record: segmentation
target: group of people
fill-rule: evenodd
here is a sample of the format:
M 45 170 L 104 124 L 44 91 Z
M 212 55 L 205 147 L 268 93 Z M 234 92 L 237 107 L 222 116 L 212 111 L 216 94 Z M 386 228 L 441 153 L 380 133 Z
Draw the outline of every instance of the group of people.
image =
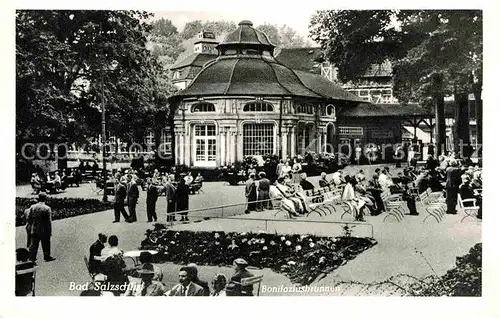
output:
M 78 169 L 64 169 L 61 171 L 56 171 L 52 173 L 47 172 L 41 176 L 39 173 L 32 173 L 30 181 L 33 191 L 37 194 L 45 189 L 53 188 L 56 192 L 65 189 L 69 183 L 73 183 L 78 185 L 81 181 L 81 175 Z
M 145 182 L 147 222 L 156 222 L 158 218 L 156 211 L 156 204 L 159 196 L 165 193 L 167 204 L 167 222 L 176 221 L 175 214 L 180 214 L 181 218 L 180 221 L 188 221 L 188 218 L 190 186 L 193 183 L 201 183 L 204 179 L 199 173 L 194 179 L 190 172 L 176 180 L 175 173 L 169 174 L 162 176 L 157 169 L 153 173 L 152 177 L 147 178 Z M 115 218 L 114 222 L 120 222 L 120 214 L 124 217 L 126 222 L 132 223 L 137 221 L 136 207 L 139 197 L 138 177 L 136 172 L 129 170 L 122 176 L 120 172 L 117 172 L 114 177 L 114 212 Z M 125 209 L 126 204 L 128 208 L 128 215 Z
M 111 289 L 115 296 L 233 296 L 253 296 L 253 285 L 242 285 L 242 279 L 255 276 L 247 270 L 248 263 L 240 257 L 234 261 L 235 271 L 232 277 L 228 280 L 227 276 L 221 273 L 216 274 L 211 283 L 211 289 L 208 283 L 199 278 L 197 265 L 193 263 L 183 266 L 179 270 L 179 283 L 168 290 L 162 281 L 164 276 L 160 267 L 153 263 L 153 255 L 147 251 L 141 251 L 139 258 L 139 264 L 131 268 L 127 268 L 123 259 L 124 252 L 118 248 L 118 239 L 114 234 L 108 238 L 105 234 L 99 234 L 97 241 L 90 246 L 89 253 L 89 270 L 94 276 L 96 281 L 119 287 Z M 93 290 L 83 291 L 82 296 L 99 296 L 104 291 Z M 131 280 L 135 277 L 135 285 Z M 118 288 L 124 286 L 127 288 Z

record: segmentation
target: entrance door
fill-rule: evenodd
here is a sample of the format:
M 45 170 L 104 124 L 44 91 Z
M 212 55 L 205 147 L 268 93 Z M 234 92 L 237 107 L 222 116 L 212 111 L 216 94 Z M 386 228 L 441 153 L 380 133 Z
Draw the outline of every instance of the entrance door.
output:
M 195 131 L 194 140 L 193 147 L 194 145 L 194 166 L 201 167 L 216 167 L 216 129 L 215 125 L 196 125 L 194 131 Z

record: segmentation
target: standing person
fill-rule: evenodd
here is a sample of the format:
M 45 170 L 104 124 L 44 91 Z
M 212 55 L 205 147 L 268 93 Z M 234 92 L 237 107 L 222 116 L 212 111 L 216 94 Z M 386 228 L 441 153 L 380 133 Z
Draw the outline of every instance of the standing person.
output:
M 457 160 L 453 159 L 450 162 L 450 167 L 446 171 L 447 180 L 446 181 L 446 190 L 447 214 L 455 214 L 457 213 L 456 209 L 458 194 L 459 187 L 461 183 L 461 171 L 458 167 Z
M 31 214 L 31 208 L 38 202 L 34 199 L 33 199 L 28 203 L 30 203 L 30 207 L 24 211 L 24 218 L 26 222 L 27 243 L 27 248 L 29 249 L 31 245 L 32 239 L 31 230 L 32 232 L 32 226 L 31 221 L 29 218 L 30 212 Z
M 269 193 L 270 185 L 270 181 L 267 177 L 265 172 L 260 172 L 259 175 L 259 182 L 257 191 L 258 195 L 257 201 L 261 201 L 257 203 L 257 211 L 261 211 L 264 209 L 268 209 L 270 201 L 269 200 L 270 198 Z M 264 201 L 266 202 L 261 202 Z
M 245 196 L 248 203 L 246 211 L 245 209 L 245 214 L 249 214 L 251 211 L 255 211 L 256 209 L 256 204 L 255 202 L 257 198 L 256 185 L 254 180 L 255 176 L 254 174 L 250 174 L 248 179 L 245 183 Z
M 291 169 L 290 162 L 291 161 L 287 160 L 282 168 L 282 174 L 279 176 L 283 177 L 287 176 L 290 172 L 292 168 Z
M 165 189 L 167 205 L 167 222 L 177 221 L 176 220 L 175 216 L 176 208 L 176 188 L 173 184 L 173 179 L 169 176 L 168 176 L 164 185 Z
M 101 258 L 100 260 L 102 250 L 105 248 L 105 244 L 107 241 L 107 236 L 104 234 L 100 233 L 99 232 L 97 241 L 92 244 L 89 249 L 89 272 L 93 273 L 97 273 L 100 272 L 101 268 Z
M 181 214 L 181 221 L 187 221 L 189 220 L 187 216 L 189 208 L 189 186 L 187 185 L 186 184 L 184 179 L 180 179 L 179 185 L 178 185 L 176 193 L 176 201 L 177 211 L 183 211 Z
M 360 165 L 361 157 L 362 153 L 362 149 L 360 143 L 357 143 L 355 150 L 355 159 L 357 163 L 357 165 Z
M 137 185 L 131 173 L 126 177 L 128 178 L 127 191 L 127 202 L 129 213 L 129 219 L 126 221 L 130 223 L 134 222 L 137 222 L 136 207 L 139 196 L 139 190 Z
M 56 259 L 51 256 L 50 245 L 50 240 L 52 232 L 52 215 L 51 217 L 52 212 L 50 207 L 45 204 L 47 196 L 43 192 L 38 195 L 38 203 L 32 206 L 29 214 L 28 221 L 31 225 L 31 234 L 32 242 L 30 248 L 31 261 L 35 262 L 37 257 L 38 249 L 41 241 L 45 261 L 49 262 Z
M 276 172 L 277 178 L 278 178 L 282 175 L 284 166 L 284 163 L 282 159 L 280 159 L 278 164 L 276 168 Z
M 120 222 L 120 214 L 122 214 L 125 220 L 129 220 L 129 216 L 125 210 L 125 200 L 127 195 L 126 182 L 125 177 L 118 178 L 115 180 L 114 199 L 114 213 L 115 219 L 112 223 L 116 223 Z
M 413 148 L 413 146 L 410 146 L 408 153 L 408 159 L 407 157 L 408 163 L 409 166 L 413 166 L 415 154 L 415 152 Z
M 294 159 L 294 165 L 293 163 L 292 170 L 293 176 L 292 181 L 294 184 L 298 184 L 300 182 L 301 178 L 300 179 L 300 174 L 302 171 L 302 169 L 301 160 L 297 158 Z
M 404 150 L 401 144 L 398 144 L 398 145 L 396 148 L 394 155 L 394 159 L 396 163 L 396 168 L 400 168 L 403 160 L 404 158 Z
M 203 296 L 203 288 L 200 286 L 192 282 L 190 278 L 191 276 L 192 269 L 184 265 L 179 271 L 179 284 L 175 285 L 175 286 L 164 294 L 167 296 Z
M 149 178 L 147 180 L 147 190 L 146 188 L 147 194 L 146 200 L 147 212 L 147 222 L 157 221 L 156 207 L 156 203 L 159 195 L 159 187 L 154 184 L 153 183 L 153 179 Z

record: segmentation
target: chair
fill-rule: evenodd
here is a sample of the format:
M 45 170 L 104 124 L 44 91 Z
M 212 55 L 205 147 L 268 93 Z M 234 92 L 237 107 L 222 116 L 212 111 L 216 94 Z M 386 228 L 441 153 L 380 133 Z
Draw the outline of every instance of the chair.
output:
M 260 294 L 260 289 L 261 283 L 263 279 L 263 275 L 258 275 L 260 276 L 255 276 L 241 279 L 241 285 L 242 287 L 251 286 L 258 284 L 257 295 L 258 297 Z
M 388 191 L 386 191 L 381 194 L 381 198 L 387 213 L 383 221 L 384 221 L 391 216 L 395 217 L 398 222 L 402 221 L 404 217 L 404 202 L 402 198 L 401 194 L 392 194 Z
M 461 220 L 461 222 L 468 217 L 472 217 L 477 218 L 478 210 L 479 212 L 479 208 L 480 207 L 476 206 L 477 200 L 473 198 L 467 199 L 462 200 L 460 194 L 458 194 L 457 203 L 460 211 L 463 211 L 465 215 Z M 466 206 L 464 205 L 468 203 L 472 203 L 472 206 Z
M 16 271 L 15 284 L 16 282 L 15 291 L 15 296 L 26 296 L 31 293 L 35 297 L 35 287 L 36 275 L 37 267 L 32 265 L 33 266 L 25 268 L 19 265 L 24 265 L 29 263 L 22 264 L 16 265 Z
M 422 222 L 425 222 L 427 218 L 432 217 L 438 222 L 441 222 L 444 218 L 446 211 L 447 206 L 445 200 L 441 196 L 443 192 L 432 192 L 431 188 L 426 188 L 428 189 L 420 194 L 419 195 L 419 200 L 422 204 L 428 214 L 423 220 Z

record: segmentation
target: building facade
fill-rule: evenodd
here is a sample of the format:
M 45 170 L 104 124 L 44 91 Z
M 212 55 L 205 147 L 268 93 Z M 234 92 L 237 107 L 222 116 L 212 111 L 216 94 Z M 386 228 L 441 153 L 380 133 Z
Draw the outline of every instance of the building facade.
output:
M 305 71 L 295 70 L 280 63 L 274 56 L 274 47 L 265 34 L 253 28 L 251 21 L 242 21 L 234 32 L 230 33 L 217 47 L 218 53 L 217 58 L 208 61 L 190 81 L 186 88 L 180 91 L 171 98 L 171 102 L 177 105 L 177 113 L 174 119 L 176 164 L 209 169 L 232 164 L 250 155 L 277 155 L 283 157 L 302 154 L 306 151 L 323 152 L 333 152 L 328 146 L 336 144 L 336 126 L 337 112 L 364 102 L 364 100 L 349 93 L 339 86 L 320 75 Z

